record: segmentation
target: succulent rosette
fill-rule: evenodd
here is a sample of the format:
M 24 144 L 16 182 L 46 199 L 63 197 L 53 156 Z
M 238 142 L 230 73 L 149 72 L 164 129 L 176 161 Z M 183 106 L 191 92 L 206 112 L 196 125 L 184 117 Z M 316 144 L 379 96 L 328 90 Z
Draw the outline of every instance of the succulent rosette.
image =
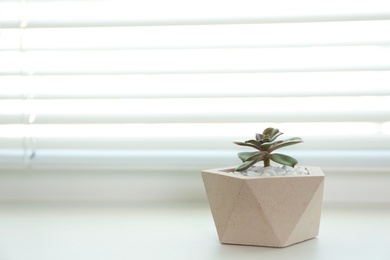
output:
M 270 162 L 271 160 L 277 163 L 293 167 L 299 162 L 295 159 L 287 155 L 273 152 L 278 149 L 303 142 L 302 138 L 294 137 L 283 140 L 275 141 L 279 136 L 283 134 L 279 129 L 269 127 L 265 129 L 262 134 L 257 133 L 254 139 L 248 140 L 244 142 L 233 142 L 236 144 L 242 146 L 246 146 L 251 147 L 256 149 L 258 151 L 250 152 L 242 152 L 238 153 L 238 157 L 242 160 L 243 164 L 242 164 L 236 168 L 236 171 L 243 171 L 249 168 L 254 165 L 258 162 L 263 161 L 264 163 L 264 167 L 270 166 Z

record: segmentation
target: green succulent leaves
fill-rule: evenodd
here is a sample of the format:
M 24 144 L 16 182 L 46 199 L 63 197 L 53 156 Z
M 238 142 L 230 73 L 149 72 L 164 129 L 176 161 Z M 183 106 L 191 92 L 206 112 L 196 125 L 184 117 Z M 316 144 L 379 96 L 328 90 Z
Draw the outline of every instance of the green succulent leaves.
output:
M 254 152 L 242 152 L 238 153 L 238 157 L 242 160 L 243 164 L 242 164 L 236 168 L 236 171 L 241 171 L 245 170 L 249 168 L 258 162 L 264 161 L 264 167 L 270 166 L 270 160 L 274 161 L 274 162 L 293 167 L 297 164 L 297 160 L 289 156 L 282 154 L 277 153 L 271 154 L 274 151 L 281 148 L 303 142 L 302 138 L 295 137 L 283 140 L 275 141 L 279 136 L 283 134 L 278 129 L 274 128 L 266 128 L 262 134 L 256 134 L 256 140 L 250 140 L 243 142 L 233 142 L 236 144 L 241 146 L 245 146 L 252 147 L 258 150 Z
M 246 169 L 252 166 L 256 163 L 264 159 L 268 154 L 267 152 L 263 151 L 257 151 L 255 152 L 242 152 L 238 153 L 238 157 L 243 161 L 243 164 L 239 166 L 236 170 L 237 171 L 241 171 Z
M 295 159 L 289 156 L 283 154 L 275 153 L 270 155 L 270 159 L 275 162 L 285 165 L 287 165 L 293 167 L 299 162 Z

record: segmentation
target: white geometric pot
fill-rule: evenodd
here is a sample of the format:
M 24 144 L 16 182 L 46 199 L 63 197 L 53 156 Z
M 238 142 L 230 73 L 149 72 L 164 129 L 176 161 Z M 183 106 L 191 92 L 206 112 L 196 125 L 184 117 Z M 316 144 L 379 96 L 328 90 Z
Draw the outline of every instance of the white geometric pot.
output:
M 202 171 L 202 176 L 215 225 L 221 243 L 276 247 L 283 247 L 316 237 L 319 231 L 324 181 L 324 173 L 317 167 L 304 167 L 309 171 L 309 175 L 293 176 L 249 177 L 238 174 L 233 174 L 234 168 L 226 168 L 207 170 Z

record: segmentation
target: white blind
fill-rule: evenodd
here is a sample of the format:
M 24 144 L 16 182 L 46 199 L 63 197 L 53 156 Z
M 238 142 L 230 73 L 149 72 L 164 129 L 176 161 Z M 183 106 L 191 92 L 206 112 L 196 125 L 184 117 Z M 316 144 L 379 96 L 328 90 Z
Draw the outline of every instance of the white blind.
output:
M 0 167 L 2 172 L 43 170 L 48 171 L 123 170 L 129 173 L 183 171 L 194 173 L 207 168 L 240 164 L 236 154 L 243 147 L 235 147 L 232 141 L 249 139 L 266 127 L 276 127 L 290 136 L 300 136 L 306 143 L 285 149 L 303 165 L 318 165 L 330 173 L 371 171 L 390 174 L 390 5 L 388 1 L 249 1 L 155 1 L 56 1 L 0 1 Z

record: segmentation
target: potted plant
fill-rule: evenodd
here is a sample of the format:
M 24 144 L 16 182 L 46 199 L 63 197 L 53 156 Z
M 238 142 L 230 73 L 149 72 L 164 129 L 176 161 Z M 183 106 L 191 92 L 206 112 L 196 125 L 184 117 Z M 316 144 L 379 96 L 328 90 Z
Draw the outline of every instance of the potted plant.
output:
M 235 144 L 255 148 L 254 152 L 242 152 L 237 154 L 243 163 L 237 167 L 231 167 L 207 170 L 202 171 L 202 176 L 211 211 L 221 243 L 276 247 L 283 247 L 316 237 L 319 231 L 324 180 L 324 175 L 319 167 L 296 167 L 297 160 L 289 156 L 273 152 L 277 149 L 302 142 L 302 139 L 297 137 L 284 140 L 276 140 L 282 133 L 276 128 L 266 128 L 262 134 L 257 134 L 255 139 L 242 142 L 235 142 Z M 284 166 L 271 165 L 271 161 L 275 162 Z M 255 164 L 262 161 L 265 166 L 259 166 Z

